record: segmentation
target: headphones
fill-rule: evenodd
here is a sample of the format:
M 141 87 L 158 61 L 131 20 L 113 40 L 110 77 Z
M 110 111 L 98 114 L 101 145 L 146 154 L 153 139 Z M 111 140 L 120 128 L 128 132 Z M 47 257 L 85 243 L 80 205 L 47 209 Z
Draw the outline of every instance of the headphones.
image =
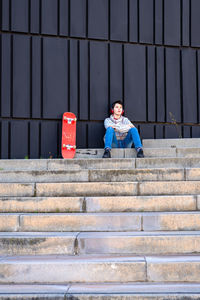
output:
M 111 107 L 110 109 L 110 113 L 113 114 L 114 114 L 114 108 L 115 104 L 116 104 L 119 102 L 114 102 Z M 121 115 L 125 114 L 124 113 L 124 109 L 122 109 L 122 111 Z M 119 104 L 120 104 L 121 103 L 119 103 Z M 122 107 L 123 107 L 123 106 L 122 105 Z

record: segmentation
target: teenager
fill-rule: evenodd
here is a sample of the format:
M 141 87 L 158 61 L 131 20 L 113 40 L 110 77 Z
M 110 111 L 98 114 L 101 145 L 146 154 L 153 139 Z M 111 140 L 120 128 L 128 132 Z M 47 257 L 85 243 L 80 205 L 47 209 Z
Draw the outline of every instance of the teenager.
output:
M 123 109 L 123 105 L 122 101 L 118 100 L 120 101 L 115 101 L 112 105 L 111 109 L 111 113 L 110 117 L 105 119 L 104 124 L 106 130 L 105 139 L 105 148 L 104 146 L 105 151 L 103 155 L 103 158 L 111 158 L 111 153 L 110 153 L 112 148 L 131 148 L 132 144 L 134 143 L 135 148 L 137 152 L 137 157 L 139 158 L 143 158 L 144 156 L 141 142 L 139 134 L 137 128 L 131 123 L 129 119 L 123 116 L 124 111 Z

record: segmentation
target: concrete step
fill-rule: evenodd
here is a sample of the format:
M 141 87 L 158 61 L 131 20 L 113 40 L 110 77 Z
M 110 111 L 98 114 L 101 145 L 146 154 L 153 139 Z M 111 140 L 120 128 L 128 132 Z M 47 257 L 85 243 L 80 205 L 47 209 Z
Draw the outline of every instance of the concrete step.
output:
M 165 180 L 193 180 L 194 175 L 195 173 L 195 180 L 200 179 L 200 168 L 195 170 L 195 171 L 191 168 L 187 169 L 173 168 L 155 168 L 143 169 L 111 169 L 81 170 L 52 171 L 0 171 L 0 182 L 2 183 L 6 182 L 11 183 L 23 183 L 46 182 L 96 182 L 100 181 L 104 182 L 117 181 L 147 181 L 158 180 L 156 181 Z
M 116 300 L 145 300 L 149 299 L 162 300 L 170 299 L 177 300 L 183 300 L 198 299 L 200 294 L 200 285 L 196 283 L 145 283 L 137 282 L 137 283 L 129 283 L 122 284 L 118 283 L 96 284 L 86 284 L 46 285 L 0 285 L 0 300 L 6 300 L 10 299 L 17 300 L 20 296 L 20 300 L 35 299 L 33 300 L 40 299 L 73 300 L 90 300 L 94 299 L 99 300 L 109 300 L 107 299 Z
M 194 232 L 165 232 L 161 231 L 159 232 L 94 232 L 84 232 L 79 234 L 77 240 L 77 250 L 79 254 L 117 254 L 148 255 L 160 255 L 177 254 L 181 255 L 188 254 L 195 254 L 200 253 L 200 231 Z
M 46 256 L 4 257 L 0 257 L 0 284 L 57 284 L 80 283 L 123 283 L 146 282 L 175 282 L 192 283 L 199 282 L 200 274 L 200 256 L 196 255 L 178 256 L 123 256 L 111 255 L 101 256 L 80 256 L 76 257 L 70 256 Z
M 56 232 L 97 231 L 140 231 L 200 231 L 200 212 L 148 212 L 141 213 L 134 213 L 69 213 L 51 214 L 47 213 L 29 214 L 0 214 L 0 232 L 23 232 L 25 231 L 30 232 L 41 232 L 45 231 L 50 232 Z
M 74 232 L 58 233 L 56 232 L 52 233 L 46 232 L 42 233 L 36 232 L 29 233 L 25 232 L 20 233 L 20 232 L 11 233 L 7 232 L 0 232 L 0 255 L 5 255 L 10 256 L 15 255 L 74 255 L 76 252 L 76 240 L 78 233 Z
M 192 195 L 174 195 L 170 196 L 128 196 L 88 197 L 0 197 L 0 211 L 4 213 L 53 213 L 88 212 L 131 212 L 154 211 L 191 211 L 200 210 L 200 196 Z
M 197 181 L 177 181 L 148 181 L 138 182 L 134 181 L 118 182 L 96 182 L 56 183 L 23 183 L 0 183 L 0 197 L 70 197 L 73 195 L 75 197 L 114 196 L 127 196 L 160 195 L 196 195 L 200 194 L 200 181 L 196 180 Z
M 159 147 L 163 148 L 165 147 L 170 148 L 183 147 L 188 148 L 193 147 L 200 148 L 200 138 L 186 138 L 180 139 L 180 138 L 178 139 L 144 139 L 143 142 L 143 146 L 146 148 L 159 148 Z
M 4 257 L 0 257 L 0 284 L 8 284 L 12 283 L 19 284 L 63 284 L 67 284 L 73 282 L 90 283 L 99 282 L 97 283 L 118 282 L 125 282 L 146 281 L 146 277 L 147 275 L 145 266 L 146 266 L 145 260 L 143 257 L 121 256 L 115 256 L 94 256 L 90 257 L 86 256 L 46 256 Z
M 56 232 L 48 233 L 50 232 L 31 232 L 33 233 L 25 232 L 10 233 L 2 232 L 0 234 L 0 255 L 14 256 L 31 255 L 77 255 L 112 254 L 120 254 L 145 255 L 188 254 L 200 254 L 200 231 L 188 232 L 164 232 L 159 232 L 85 232 L 81 233 L 73 232 L 60 233 Z

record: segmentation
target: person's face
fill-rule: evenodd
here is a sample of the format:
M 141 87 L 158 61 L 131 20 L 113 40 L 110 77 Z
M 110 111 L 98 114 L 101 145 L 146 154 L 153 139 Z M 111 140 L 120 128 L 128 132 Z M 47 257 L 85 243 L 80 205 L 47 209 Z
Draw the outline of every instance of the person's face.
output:
M 122 109 L 122 105 L 117 103 L 116 105 L 115 103 L 114 110 L 114 115 L 121 116 L 123 108 Z

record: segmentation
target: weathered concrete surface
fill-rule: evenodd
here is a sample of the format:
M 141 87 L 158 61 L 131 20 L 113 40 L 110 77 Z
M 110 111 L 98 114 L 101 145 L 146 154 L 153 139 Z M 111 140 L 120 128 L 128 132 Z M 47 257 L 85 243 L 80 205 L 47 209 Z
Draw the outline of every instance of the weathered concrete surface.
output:
M 102 158 L 104 151 L 103 147 L 102 149 L 77 149 L 76 151 L 75 158 L 80 158 L 78 159 L 85 158 L 89 159 L 96 158 Z M 125 156 L 125 149 L 113 149 L 112 148 L 111 153 L 112 158 L 124 158 Z
M 15 214 L 0 214 L 0 231 L 6 231 L 4 232 L 9 231 L 7 232 L 14 231 L 18 231 L 19 227 L 19 215 Z
M 174 148 L 144 148 L 144 156 L 147 157 L 176 157 L 176 149 Z M 125 158 L 135 158 L 137 157 L 137 153 L 136 153 L 135 149 L 125 149 Z
M 87 212 L 124 212 L 139 211 L 137 212 L 146 211 L 185 211 L 196 210 L 196 196 L 182 195 L 175 195 L 171 196 L 130 196 L 122 197 L 124 196 L 119 197 L 115 196 L 116 197 L 85 197 Z M 200 202 L 199 207 L 200 209 Z
M 7 283 L 26 284 L 41 283 L 51 284 L 76 282 L 89 283 L 96 282 L 100 283 L 113 282 L 126 282 L 145 281 L 146 277 L 145 262 L 143 257 L 124 257 L 110 256 L 102 257 L 98 256 L 94 257 L 52 257 L 35 257 L 30 258 L 26 257 L 25 258 L 13 257 L 2 258 L 0 261 L 0 283 L 3 284 Z
M 33 170 L 35 171 L 0 171 L 0 182 L 16 182 L 14 183 L 21 182 L 25 183 L 30 182 L 78 182 L 87 182 L 88 180 L 88 170 L 81 170 L 49 171 L 37 171 Z
M 100 158 L 102 159 L 77 159 L 69 160 L 65 159 L 51 160 L 48 161 L 48 170 L 59 170 L 88 169 L 113 169 L 111 168 L 117 169 L 121 169 L 119 168 L 126 169 L 130 169 L 135 168 L 135 160 L 134 158 L 130 159 L 126 158 L 120 159 L 118 158 L 104 159 Z
M 147 275 L 148 281 L 161 282 L 199 282 L 200 274 L 200 256 L 175 256 L 169 257 L 165 256 L 163 257 L 146 257 L 147 265 Z
M 95 183 L 89 182 L 91 183 L 36 183 L 36 196 L 42 197 L 45 196 L 100 196 L 124 195 L 122 196 L 130 195 L 137 195 L 137 183 L 132 182 L 115 182 L 111 183 L 107 182 L 101 182 Z
M 0 196 L 12 196 L 23 197 L 34 196 L 34 184 L 29 183 L 0 183 Z
M 189 157 L 193 158 L 194 157 L 198 157 L 199 159 L 200 155 L 200 149 L 199 147 L 197 148 L 178 148 L 176 149 L 177 157 L 185 157 L 183 158 Z
M 89 214 L 76 213 L 72 214 L 32 214 L 22 215 L 20 218 L 20 231 L 94 231 L 132 231 L 130 230 L 136 231 L 141 230 L 141 215 L 132 213 L 123 213 L 125 214 L 116 213 L 108 214 L 110 213 Z
M 187 212 L 189 213 L 183 212 L 172 212 L 166 213 L 162 212 L 164 213 L 154 213 L 144 214 L 143 217 L 143 230 L 148 231 L 154 231 L 161 230 L 165 231 L 172 230 L 200 230 L 200 213 L 198 212 Z
M 140 255 L 157 254 L 155 255 L 164 254 L 185 254 L 200 253 L 200 232 L 195 233 L 193 232 L 185 232 L 187 233 L 179 232 L 176 233 L 172 232 L 158 232 L 160 233 L 152 232 L 131 232 L 113 233 L 103 232 L 105 233 L 97 232 L 93 233 L 89 232 L 87 233 L 80 233 L 78 237 L 78 246 L 80 254 L 125 254 Z
M 7 160 L 1 159 L 0 161 L 0 173 L 1 171 L 10 170 L 37 170 L 35 171 L 43 170 L 47 170 L 48 159 L 5 159 Z
M 200 194 L 200 181 L 181 181 L 183 182 L 177 181 L 161 181 L 159 182 L 142 182 L 138 183 L 139 187 L 139 195 L 196 195 Z
M 157 169 L 149 168 L 151 169 L 135 169 L 129 170 L 125 169 L 105 170 L 89 170 L 89 181 L 94 182 L 114 182 L 119 181 L 117 182 L 136 181 L 158 181 L 167 180 L 171 181 L 176 180 L 183 180 L 185 179 L 184 174 L 184 169 L 165 168 Z
M 23 233 L 0 233 L 0 255 L 57 255 L 55 254 L 64 255 L 74 255 L 75 251 L 75 247 L 74 246 L 76 237 L 78 233 L 61 233 L 63 234 L 55 233 Z
M 200 168 L 188 168 L 190 169 L 186 169 L 186 180 L 200 180 Z
M 0 211 L 3 212 L 31 212 L 35 213 L 40 212 L 56 212 L 54 213 L 63 212 L 63 213 L 70 212 L 82 212 L 84 198 L 82 197 L 11 197 L 0 197 Z
M 136 168 L 193 168 L 200 167 L 200 159 L 198 158 L 186 158 L 180 157 L 182 158 L 173 157 L 169 158 L 165 157 L 161 158 L 157 157 L 159 158 L 148 158 L 136 159 Z
M 200 149 L 200 138 L 186 138 L 182 139 L 178 138 L 180 139 L 144 139 L 143 142 L 143 146 L 147 148 L 151 148 L 162 147 L 160 148 L 169 147 L 173 148 L 176 147 L 187 147 L 185 148 L 194 147 L 199 147 Z

